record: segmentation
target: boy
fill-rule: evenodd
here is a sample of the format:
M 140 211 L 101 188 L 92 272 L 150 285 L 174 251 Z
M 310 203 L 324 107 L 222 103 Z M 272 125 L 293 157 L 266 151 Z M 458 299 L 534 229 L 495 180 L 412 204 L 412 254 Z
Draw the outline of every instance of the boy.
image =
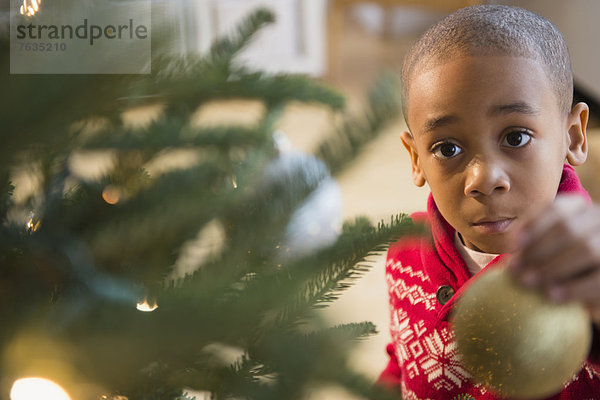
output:
M 428 185 L 431 191 L 426 212 L 412 216 L 430 227 L 431 235 L 425 238 L 403 238 L 389 249 L 386 270 L 390 298 L 392 343 L 388 347 L 390 361 L 379 382 L 402 389 L 403 399 L 495 399 L 494 393 L 474 384 L 460 363 L 448 318 L 459 291 L 465 282 L 487 265 L 506 260 L 517 279 L 527 286 L 541 290 L 553 301 L 583 301 L 595 317 L 600 313 L 600 210 L 590 200 L 571 166 L 583 163 L 587 156 L 586 128 L 589 108 L 583 102 L 571 107 L 573 86 L 569 55 L 563 37 L 554 25 L 538 15 L 519 8 L 494 5 L 463 8 L 435 25 L 410 49 L 403 66 L 404 114 L 409 130 L 400 136 L 410 155 L 414 183 L 418 186 Z M 590 358 L 579 373 L 554 399 L 600 399 L 600 371 Z

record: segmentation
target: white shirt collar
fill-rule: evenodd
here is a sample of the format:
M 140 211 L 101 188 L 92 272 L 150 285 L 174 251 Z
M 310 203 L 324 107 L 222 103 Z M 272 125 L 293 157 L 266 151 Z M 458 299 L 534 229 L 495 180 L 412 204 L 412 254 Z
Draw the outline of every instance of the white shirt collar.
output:
M 486 266 L 495 258 L 499 255 L 498 254 L 486 253 L 480 252 L 466 247 L 459 235 L 459 233 L 455 231 L 454 242 L 455 246 L 463 258 L 468 268 L 472 275 L 474 275 L 480 271 Z

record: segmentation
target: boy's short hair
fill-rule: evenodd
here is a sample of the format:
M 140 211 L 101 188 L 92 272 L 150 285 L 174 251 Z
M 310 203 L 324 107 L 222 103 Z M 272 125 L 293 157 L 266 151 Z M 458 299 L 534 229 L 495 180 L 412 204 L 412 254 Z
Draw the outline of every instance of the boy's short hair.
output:
M 403 93 L 404 97 L 403 106 L 406 115 L 410 81 L 414 72 L 445 61 L 458 54 L 477 55 L 503 55 L 532 58 L 542 64 L 558 100 L 560 108 L 567 113 L 571 110 L 573 98 L 573 80 L 569 52 L 565 41 L 559 29 L 546 19 L 530 11 L 516 7 L 500 5 L 480 5 L 461 9 L 451 14 L 434 25 L 425 33 L 409 51 L 405 58 L 402 70 Z

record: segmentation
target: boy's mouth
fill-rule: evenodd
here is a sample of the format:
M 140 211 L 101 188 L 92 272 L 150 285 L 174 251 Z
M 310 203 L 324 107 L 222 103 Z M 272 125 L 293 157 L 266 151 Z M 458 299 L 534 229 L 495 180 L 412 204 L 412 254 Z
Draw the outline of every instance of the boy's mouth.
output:
M 491 234 L 496 234 L 505 232 L 514 220 L 514 217 L 501 217 L 499 218 L 486 219 L 473 223 L 472 225 L 474 228 L 482 233 Z

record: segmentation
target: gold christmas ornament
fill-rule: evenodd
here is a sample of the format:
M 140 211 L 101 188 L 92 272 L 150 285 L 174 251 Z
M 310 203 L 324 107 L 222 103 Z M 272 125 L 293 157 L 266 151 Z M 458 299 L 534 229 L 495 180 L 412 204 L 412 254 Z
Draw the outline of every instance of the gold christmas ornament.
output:
M 516 284 L 505 269 L 497 267 L 484 272 L 472 282 L 458 301 L 453 316 L 453 321 L 458 349 L 461 354 L 464 367 L 472 374 L 474 381 L 482 384 L 501 395 L 512 398 L 527 399 L 543 398 L 559 392 L 565 383 L 577 374 L 588 354 L 591 343 L 591 321 L 583 305 L 573 303 L 559 305 L 550 303 L 540 293 L 523 288 Z

